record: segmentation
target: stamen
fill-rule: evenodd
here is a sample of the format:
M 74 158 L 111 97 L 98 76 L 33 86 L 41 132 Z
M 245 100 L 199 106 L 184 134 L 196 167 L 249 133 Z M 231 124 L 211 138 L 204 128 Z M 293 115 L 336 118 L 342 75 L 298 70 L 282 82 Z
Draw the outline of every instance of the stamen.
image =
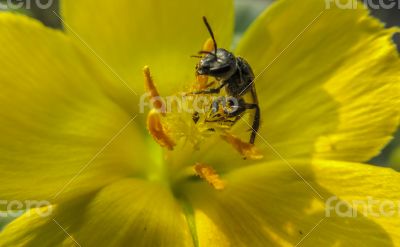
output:
M 201 50 L 205 51 L 209 51 L 210 52 L 214 50 L 214 40 L 213 42 L 212 38 L 208 38 L 205 43 L 204 42 L 203 49 Z
M 255 160 L 259 160 L 263 158 L 263 156 L 259 150 L 252 144 L 245 142 L 238 138 L 230 134 L 227 133 L 221 136 L 222 139 L 231 144 L 233 148 L 239 152 L 245 159 Z
M 213 168 L 207 165 L 206 165 L 198 163 L 194 166 L 195 173 L 196 172 L 199 177 L 205 180 L 212 186 L 217 190 L 222 190 L 225 188 L 225 184 L 224 181 L 221 180 L 219 176 Z
M 166 117 L 166 111 L 164 102 L 163 102 L 151 77 L 149 66 L 145 66 L 143 70 L 144 74 L 145 82 L 145 90 L 150 93 L 149 98 L 153 105 L 153 109 L 148 113 L 147 118 L 147 127 L 150 133 L 154 139 L 159 145 L 168 149 L 172 151 L 176 144 L 167 133 L 169 132 L 165 125 L 162 121 L 162 117 Z
M 162 100 L 159 94 L 152 78 L 151 77 L 150 70 L 148 66 L 145 66 L 143 70 L 144 74 L 145 82 L 145 88 L 148 93 L 150 93 L 149 99 L 152 103 L 153 104 L 153 108 L 159 111 L 164 117 L 166 112 L 166 111 L 164 102 Z
M 156 142 L 161 146 L 166 148 L 170 150 L 174 150 L 173 149 L 176 144 L 167 134 L 167 132 L 168 132 L 166 128 L 162 123 L 162 118 L 161 113 L 154 109 L 152 109 L 149 113 L 147 117 L 147 127 L 150 133 Z

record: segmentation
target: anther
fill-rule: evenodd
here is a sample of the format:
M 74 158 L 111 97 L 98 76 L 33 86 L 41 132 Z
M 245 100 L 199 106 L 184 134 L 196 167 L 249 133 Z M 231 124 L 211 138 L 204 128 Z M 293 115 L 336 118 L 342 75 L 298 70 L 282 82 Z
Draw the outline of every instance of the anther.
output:
M 149 100 L 152 101 L 153 109 L 148 113 L 147 118 L 147 127 L 149 132 L 153 138 L 159 145 L 168 149 L 172 151 L 176 144 L 167 133 L 169 132 L 162 120 L 166 113 L 164 101 L 160 101 L 160 97 L 154 82 L 151 77 L 149 66 L 145 66 L 143 70 L 144 74 L 145 82 L 145 87 L 146 91 L 150 94 L 149 96 Z
M 207 165 L 199 163 L 197 163 L 194 167 L 194 169 L 197 175 L 201 178 L 208 182 L 214 189 L 218 190 L 222 190 L 225 188 L 225 184 L 224 181 L 221 180 L 219 176 L 213 168 Z
M 203 51 L 209 51 L 209 52 L 213 51 L 214 47 L 214 42 L 212 38 L 208 38 L 204 44 L 203 47 Z
M 152 109 L 149 113 L 147 117 L 147 127 L 149 131 L 149 132 L 157 143 L 161 146 L 166 148 L 170 150 L 174 150 L 173 149 L 176 144 L 170 137 L 167 133 L 168 131 L 164 124 L 163 126 L 161 113 L 154 109 Z
M 259 160 L 263 158 L 263 156 L 259 150 L 252 144 L 245 142 L 238 138 L 230 134 L 223 134 L 225 135 L 221 135 L 221 138 L 227 142 L 232 145 L 232 147 L 236 150 L 242 155 L 244 159 L 255 160 Z
M 145 87 L 146 91 L 150 94 L 149 97 L 149 99 L 152 103 L 153 104 L 153 108 L 159 111 L 164 116 L 166 112 L 165 105 L 160 96 L 155 85 L 150 73 L 150 70 L 148 66 L 145 66 L 143 70 L 144 74 L 145 82 Z

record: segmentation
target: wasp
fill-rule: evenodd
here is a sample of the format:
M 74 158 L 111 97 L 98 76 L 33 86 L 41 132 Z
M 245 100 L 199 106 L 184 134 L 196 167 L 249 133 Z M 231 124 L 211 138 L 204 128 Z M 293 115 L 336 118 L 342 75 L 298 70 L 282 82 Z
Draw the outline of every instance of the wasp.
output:
M 222 96 L 218 97 L 212 102 L 210 111 L 204 122 L 224 122 L 231 126 L 235 124 L 242 116 L 246 110 L 254 110 L 251 136 L 249 142 L 254 144 L 260 125 L 260 110 L 254 81 L 255 77 L 252 69 L 248 62 L 243 57 L 237 57 L 231 52 L 222 48 L 218 48 L 214 34 L 210 25 L 204 16 L 203 21 L 213 41 L 214 51 L 200 51 L 201 56 L 195 56 L 201 58 L 196 67 L 196 74 L 214 77 L 219 85 L 216 87 L 190 93 L 191 94 L 219 94 L 223 88 L 227 96 Z M 244 101 L 244 96 L 250 94 L 252 103 Z M 198 120 L 198 112 L 193 118 L 196 123 Z

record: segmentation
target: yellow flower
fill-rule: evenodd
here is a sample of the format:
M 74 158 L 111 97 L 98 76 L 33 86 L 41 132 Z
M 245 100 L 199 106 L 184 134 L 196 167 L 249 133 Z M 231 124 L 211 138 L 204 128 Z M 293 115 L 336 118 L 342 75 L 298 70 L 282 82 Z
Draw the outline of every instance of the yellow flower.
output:
M 257 76 L 255 81 L 262 111 L 262 124 L 256 144 L 265 158 L 260 161 L 243 160 L 228 142 L 216 138 L 196 151 L 177 145 L 174 151 L 166 151 L 158 146 L 146 130 L 145 114 L 139 114 L 138 103 L 143 90 L 142 67 L 148 64 L 161 95 L 173 95 L 191 85 L 194 80 L 195 59 L 188 57 L 196 52 L 208 36 L 200 17 L 206 16 L 211 22 L 220 47 L 229 48 L 233 26 L 233 5 L 229 0 L 176 1 L 146 1 L 64 0 L 61 5 L 64 32 L 52 30 L 27 17 L 6 13 L 0 13 L 0 86 L 0 176 L 0 210 L 7 210 L 7 201 L 50 201 L 53 206 L 50 216 L 44 217 L 42 213 L 50 208 L 32 209 L 6 227 L 0 235 L 0 246 L 294 246 L 391 246 L 400 244 L 398 206 L 400 183 L 400 175 L 389 169 L 360 164 L 376 155 L 390 139 L 399 122 L 400 62 L 391 38 L 396 29 L 387 30 L 359 4 L 357 9 L 343 10 L 331 3 L 329 9 L 324 0 L 281 0 L 263 13 L 245 34 L 234 53 L 249 60 Z M 246 124 L 240 121 L 231 131 L 235 135 Z M 193 167 L 202 178 L 194 179 L 190 172 Z

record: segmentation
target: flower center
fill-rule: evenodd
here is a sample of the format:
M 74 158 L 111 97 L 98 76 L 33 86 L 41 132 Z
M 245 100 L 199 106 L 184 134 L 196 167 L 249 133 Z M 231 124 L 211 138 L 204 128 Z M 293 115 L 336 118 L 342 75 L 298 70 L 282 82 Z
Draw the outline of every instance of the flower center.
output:
M 211 109 L 214 101 L 222 95 L 215 96 L 209 95 L 195 95 L 188 93 L 182 93 L 168 97 L 161 97 L 151 76 L 149 67 L 145 66 L 144 69 L 145 86 L 152 108 L 147 116 L 147 128 L 154 141 L 162 147 L 172 152 L 176 146 L 183 146 L 187 149 L 197 150 L 201 148 L 206 148 L 201 145 L 204 140 L 212 137 L 228 143 L 245 159 L 262 159 L 262 155 L 255 146 L 236 137 L 229 132 L 233 124 L 228 118 L 223 121 L 217 116 L 223 116 L 224 113 L 222 109 Z M 183 177 L 193 176 L 196 175 L 218 190 L 224 189 L 225 184 L 220 178 L 216 171 L 209 165 L 198 163 L 192 165 L 190 170 L 183 168 Z M 209 86 L 208 78 L 205 76 L 198 76 L 196 85 L 191 88 L 192 91 L 199 90 Z

